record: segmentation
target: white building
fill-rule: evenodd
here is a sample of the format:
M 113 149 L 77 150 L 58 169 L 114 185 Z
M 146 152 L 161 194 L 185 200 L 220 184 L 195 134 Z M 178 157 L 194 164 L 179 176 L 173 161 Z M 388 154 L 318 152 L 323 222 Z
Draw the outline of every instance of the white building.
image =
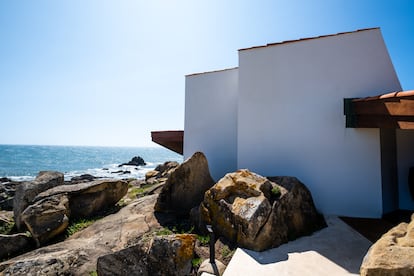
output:
M 349 123 L 347 128 L 344 113 L 344 99 L 365 97 L 402 90 L 379 29 L 376 28 L 272 44 L 239 50 L 239 68 L 196 74 L 186 76 L 184 151 L 185 159 L 198 150 L 206 154 L 212 175 L 217 180 L 229 172 L 245 168 L 265 176 L 287 175 L 296 176 L 310 189 L 317 207 L 321 213 L 360 217 L 380 217 L 384 214 L 399 209 L 414 209 L 414 202 L 408 190 L 408 170 L 414 163 L 414 131 L 402 128 L 414 128 L 409 122 L 403 127 L 396 122 L 397 127 L 386 127 L 376 124 L 363 126 Z M 414 96 L 402 93 L 388 98 L 397 101 L 403 99 L 412 103 Z M 358 118 L 359 114 L 352 111 L 347 120 Z M 390 120 L 392 114 L 387 114 L 378 121 Z M 365 107 L 373 101 L 363 101 Z

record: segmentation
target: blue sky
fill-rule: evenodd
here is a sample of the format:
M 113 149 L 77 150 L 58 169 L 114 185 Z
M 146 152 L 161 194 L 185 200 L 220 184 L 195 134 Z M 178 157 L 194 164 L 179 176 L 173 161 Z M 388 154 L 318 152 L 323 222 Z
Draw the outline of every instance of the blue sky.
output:
M 0 144 L 92 145 L 111 146 L 154 146 L 150 137 L 150 130 L 183 129 L 184 121 L 184 87 L 186 74 L 234 67 L 238 65 L 237 49 L 274 42 L 322 35 L 374 27 L 380 27 L 397 73 L 404 90 L 414 90 L 414 19 L 414 1 L 328 0 L 276 0 L 270 1 L 202 0 L 152 1 L 130 0 L 111 1 L 101 0 L 26 0 L 19 1 L 5 0 L 0 3 Z

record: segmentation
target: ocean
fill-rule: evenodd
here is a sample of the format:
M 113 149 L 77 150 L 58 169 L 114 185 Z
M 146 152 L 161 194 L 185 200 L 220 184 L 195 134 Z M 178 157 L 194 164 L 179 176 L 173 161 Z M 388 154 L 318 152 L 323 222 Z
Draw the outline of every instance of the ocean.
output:
M 64 174 L 65 180 L 69 180 L 73 177 L 85 174 L 90 174 L 97 177 L 122 178 L 144 178 L 146 172 L 167 161 L 176 161 L 180 163 L 183 161 L 183 157 L 169 150 L 159 147 L 106 147 L 84 146 L 51 146 L 29 145 L 0 145 L 0 177 L 6 177 L 15 181 L 29 181 L 34 179 L 37 175 L 39 171 L 58 171 Z M 138 167 L 132 166 L 126 166 L 118 167 L 119 164 L 126 163 L 130 161 L 135 156 L 141 156 L 148 165 Z

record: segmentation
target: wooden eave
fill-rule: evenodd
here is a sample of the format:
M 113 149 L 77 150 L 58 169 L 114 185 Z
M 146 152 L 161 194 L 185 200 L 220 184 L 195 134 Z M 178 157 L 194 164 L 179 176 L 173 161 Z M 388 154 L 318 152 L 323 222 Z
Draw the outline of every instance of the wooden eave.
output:
M 180 130 L 170 130 L 168 131 L 152 131 L 151 133 L 152 141 L 164 147 L 177 153 L 182 155 L 183 153 L 183 141 L 184 131 Z
M 344 113 L 346 117 L 346 127 L 351 128 L 381 128 L 404 129 L 414 129 L 414 90 L 409 91 L 395 92 L 372 97 L 364 98 L 352 98 L 344 99 Z

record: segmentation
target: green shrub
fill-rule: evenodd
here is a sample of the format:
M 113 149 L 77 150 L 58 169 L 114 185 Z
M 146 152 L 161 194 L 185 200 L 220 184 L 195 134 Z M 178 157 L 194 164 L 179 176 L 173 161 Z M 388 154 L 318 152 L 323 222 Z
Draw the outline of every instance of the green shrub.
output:
M 277 198 L 279 198 L 281 194 L 280 188 L 278 186 L 274 186 L 276 187 L 273 187 L 271 191 L 273 196 Z
M 231 250 L 226 244 L 221 250 L 222 257 L 225 258 L 230 256 L 234 254 L 235 250 Z
M 158 230 L 155 233 L 156 236 L 170 235 L 174 233 L 169 229 L 167 228 L 162 228 Z
M 192 267 L 196 268 L 200 268 L 199 267 L 203 261 L 201 258 L 194 258 L 193 260 L 192 258 L 191 264 L 192 262 Z
M 68 237 L 74 234 L 75 233 L 80 231 L 86 228 L 92 224 L 97 220 L 101 218 L 99 217 L 94 217 L 96 218 L 84 219 L 80 219 L 71 223 L 70 224 L 66 230 L 66 236 Z
M 133 189 L 132 187 L 128 193 L 128 198 L 134 199 L 135 198 L 139 195 L 143 194 L 145 192 L 145 188 L 143 188 L 133 187 Z
M 12 221 L 10 222 L 0 226 L 0 234 L 4 234 L 5 235 L 10 234 L 10 233 L 13 228 L 15 224 L 14 221 Z
M 205 236 L 201 235 L 197 235 L 197 239 L 198 239 L 201 245 L 208 245 L 210 241 L 210 236 L 208 235 Z

